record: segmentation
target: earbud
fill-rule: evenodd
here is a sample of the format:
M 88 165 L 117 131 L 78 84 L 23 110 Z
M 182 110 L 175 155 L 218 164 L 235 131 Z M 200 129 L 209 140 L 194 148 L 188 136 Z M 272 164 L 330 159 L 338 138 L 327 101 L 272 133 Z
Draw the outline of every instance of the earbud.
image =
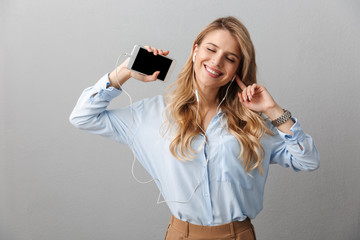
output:
M 197 101 L 198 103 L 199 101 L 198 92 L 196 88 L 195 93 Z
M 196 53 L 194 53 L 193 56 L 193 62 L 195 62 Z

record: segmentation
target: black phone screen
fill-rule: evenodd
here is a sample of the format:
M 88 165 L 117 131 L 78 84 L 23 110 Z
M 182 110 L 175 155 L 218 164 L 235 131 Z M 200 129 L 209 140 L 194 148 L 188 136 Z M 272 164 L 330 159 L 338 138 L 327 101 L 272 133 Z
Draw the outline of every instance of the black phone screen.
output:
M 140 72 L 147 75 L 152 75 L 155 71 L 160 71 L 160 74 L 158 75 L 158 79 L 164 81 L 167 74 L 171 65 L 173 60 L 167 58 L 160 55 L 155 56 L 152 52 L 148 52 L 146 49 L 140 48 L 132 67 L 133 70 Z

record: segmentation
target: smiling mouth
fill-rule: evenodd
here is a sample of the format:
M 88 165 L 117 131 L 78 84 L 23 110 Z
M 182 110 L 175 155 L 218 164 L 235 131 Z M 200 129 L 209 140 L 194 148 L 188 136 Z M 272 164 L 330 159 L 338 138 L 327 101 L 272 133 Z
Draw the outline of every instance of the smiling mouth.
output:
M 223 75 L 224 74 L 219 71 L 204 64 L 204 66 L 207 72 L 216 77 Z

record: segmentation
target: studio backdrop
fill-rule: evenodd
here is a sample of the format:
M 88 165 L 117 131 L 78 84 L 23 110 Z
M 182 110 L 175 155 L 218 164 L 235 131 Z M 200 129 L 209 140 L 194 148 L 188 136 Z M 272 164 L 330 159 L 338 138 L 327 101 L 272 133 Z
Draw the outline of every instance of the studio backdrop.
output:
M 158 189 L 154 183 L 143 185 L 137 183 L 131 176 L 132 153 L 127 147 L 76 129 L 69 122 L 69 116 L 83 89 L 93 85 L 101 77 L 114 69 L 117 57 L 124 52 L 130 52 L 135 44 L 152 46 L 170 50 L 169 56 L 177 60 L 177 64 L 169 83 L 158 82 L 148 84 L 132 80 L 123 85 L 135 101 L 160 94 L 175 80 L 191 51 L 193 41 L 199 31 L 215 18 L 233 15 L 245 24 L 255 45 L 259 83 L 265 86 L 280 105 L 290 110 L 299 120 L 303 129 L 313 137 L 320 154 L 320 168 L 314 172 L 296 172 L 276 165 L 271 166 L 265 190 L 264 209 L 253 221 L 258 239 L 360 240 L 360 143 L 359 139 L 360 39 L 360 3 L 355 0 L 296 0 L 292 1 L 240 0 L 198 0 L 194 1 L 154 0 L 135 0 L 131 1 L 113 0 L 91 1 L 1 0 L 0 5 L 0 208 L 0 240 L 74 240 L 163 239 L 171 214 L 165 203 L 157 206 Z M 128 105 L 130 100 L 124 93 L 111 103 L 110 109 Z M 151 178 L 137 162 L 135 168 L 136 175 L 143 180 Z

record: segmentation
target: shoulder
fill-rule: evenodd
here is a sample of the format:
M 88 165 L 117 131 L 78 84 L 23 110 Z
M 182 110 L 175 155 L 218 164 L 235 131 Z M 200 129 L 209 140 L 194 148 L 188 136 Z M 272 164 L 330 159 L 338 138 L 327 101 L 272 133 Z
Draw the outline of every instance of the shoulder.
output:
M 142 115 L 142 116 L 144 119 L 148 118 L 152 119 L 157 118 L 161 115 L 165 107 L 165 103 L 164 98 L 162 95 L 157 95 L 155 96 L 150 98 L 146 98 L 134 104 L 134 105 L 138 105 L 133 107 L 140 109 L 141 109 Z

